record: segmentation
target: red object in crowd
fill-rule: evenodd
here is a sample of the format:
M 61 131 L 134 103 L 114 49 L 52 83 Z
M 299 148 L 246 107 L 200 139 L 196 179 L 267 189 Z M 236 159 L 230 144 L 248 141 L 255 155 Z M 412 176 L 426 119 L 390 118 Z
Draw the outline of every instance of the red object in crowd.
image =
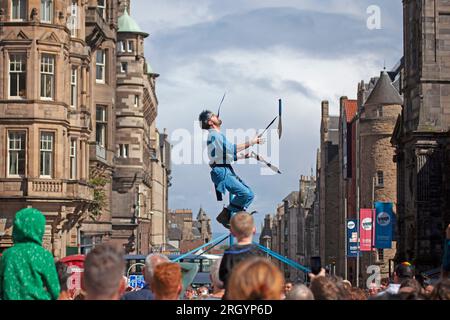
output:
M 68 269 L 68 273 L 71 273 L 71 276 L 69 277 L 67 286 L 70 293 L 74 294 L 82 289 L 82 278 L 84 270 L 85 255 L 71 255 L 73 256 L 68 256 L 59 260 L 63 263 L 67 265 Z

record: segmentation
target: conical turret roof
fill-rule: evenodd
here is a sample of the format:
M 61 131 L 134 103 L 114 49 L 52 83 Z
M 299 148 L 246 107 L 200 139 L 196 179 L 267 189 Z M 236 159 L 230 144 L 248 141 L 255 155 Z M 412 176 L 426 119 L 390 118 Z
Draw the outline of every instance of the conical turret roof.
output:
M 386 71 L 382 71 L 380 77 L 377 82 L 374 88 L 367 99 L 364 105 L 403 105 L 403 100 L 399 93 L 392 83 L 391 79 Z
M 118 22 L 118 32 L 121 33 L 136 33 L 141 35 L 145 37 L 148 37 L 148 33 L 142 31 L 141 29 L 132 17 L 128 14 L 128 10 L 126 9 L 125 9 L 123 14 L 119 17 Z

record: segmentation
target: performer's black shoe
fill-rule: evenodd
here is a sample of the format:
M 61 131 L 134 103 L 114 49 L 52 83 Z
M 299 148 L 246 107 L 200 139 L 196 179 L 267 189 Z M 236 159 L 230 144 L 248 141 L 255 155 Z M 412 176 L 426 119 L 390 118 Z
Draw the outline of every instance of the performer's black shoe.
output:
M 216 220 L 224 226 L 225 228 L 230 229 L 231 212 L 225 207 L 222 211 L 217 217 Z

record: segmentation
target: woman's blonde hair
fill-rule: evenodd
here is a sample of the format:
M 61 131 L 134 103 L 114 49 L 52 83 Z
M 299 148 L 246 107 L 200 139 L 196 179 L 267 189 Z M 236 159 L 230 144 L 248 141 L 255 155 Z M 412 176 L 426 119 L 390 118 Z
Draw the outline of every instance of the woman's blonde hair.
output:
M 280 300 L 284 289 L 284 278 L 279 268 L 268 260 L 263 258 L 251 258 L 238 264 L 232 271 L 226 290 L 226 300 Z

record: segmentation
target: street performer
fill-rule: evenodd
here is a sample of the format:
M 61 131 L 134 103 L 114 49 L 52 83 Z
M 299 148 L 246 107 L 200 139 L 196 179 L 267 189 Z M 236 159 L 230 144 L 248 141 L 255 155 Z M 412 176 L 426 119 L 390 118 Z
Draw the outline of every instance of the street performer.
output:
M 250 188 L 236 175 L 231 165 L 232 162 L 250 157 L 250 153 L 237 154 L 255 145 L 264 143 L 264 140 L 257 136 L 250 141 L 238 145 L 230 143 L 220 131 L 222 120 L 215 114 L 208 110 L 204 110 L 199 116 L 201 128 L 209 132 L 207 140 L 208 154 L 210 161 L 211 173 L 211 179 L 214 184 L 217 198 L 218 201 L 222 201 L 222 196 L 227 190 L 230 194 L 230 202 L 228 206 L 223 209 L 216 219 L 220 223 L 229 230 L 230 226 L 230 219 L 235 212 L 247 210 L 254 198 L 254 194 Z

